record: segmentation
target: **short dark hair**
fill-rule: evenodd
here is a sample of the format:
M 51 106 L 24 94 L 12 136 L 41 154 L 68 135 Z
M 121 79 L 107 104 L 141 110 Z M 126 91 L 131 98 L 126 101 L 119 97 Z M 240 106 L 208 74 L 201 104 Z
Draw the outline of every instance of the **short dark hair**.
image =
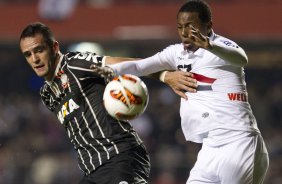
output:
M 209 6 L 205 1 L 201 0 L 188 0 L 187 2 L 182 5 L 178 12 L 177 16 L 180 14 L 178 13 L 187 12 L 197 12 L 199 13 L 199 17 L 200 19 L 203 23 L 207 23 L 211 21 L 212 19 L 212 15 L 211 10 Z
M 44 24 L 40 22 L 34 22 L 36 23 L 32 23 L 26 26 L 22 32 L 20 38 L 20 40 L 27 37 L 32 37 L 36 35 L 37 34 L 41 34 L 43 36 L 44 40 L 47 44 L 49 47 L 53 47 L 52 46 L 55 41 L 54 35 L 53 34 L 50 28 Z

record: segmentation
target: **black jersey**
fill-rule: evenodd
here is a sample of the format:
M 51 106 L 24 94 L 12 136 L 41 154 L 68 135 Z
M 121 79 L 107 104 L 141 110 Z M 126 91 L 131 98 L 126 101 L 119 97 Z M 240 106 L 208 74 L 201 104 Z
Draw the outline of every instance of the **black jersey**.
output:
M 119 121 L 111 117 L 106 111 L 103 105 L 103 93 L 106 85 L 104 79 L 95 74 L 90 68 L 90 65 L 95 64 L 101 66 L 104 58 L 94 53 L 70 52 L 62 56 L 61 60 L 56 69 L 55 76 L 51 82 L 46 81 L 40 92 L 43 103 L 58 117 L 59 121 L 63 124 L 72 143 L 78 155 L 79 167 L 88 175 L 107 160 L 124 151 L 141 144 L 141 140 L 128 122 L 123 121 Z

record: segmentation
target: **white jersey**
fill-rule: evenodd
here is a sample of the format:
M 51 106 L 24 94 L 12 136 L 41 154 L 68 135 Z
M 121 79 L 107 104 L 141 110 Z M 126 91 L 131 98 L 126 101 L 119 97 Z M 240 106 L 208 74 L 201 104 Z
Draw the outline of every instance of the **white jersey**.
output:
M 114 65 L 109 65 L 119 74 L 128 73 L 141 76 L 163 70 L 180 70 L 192 72 L 197 80 L 198 88 L 197 93 L 191 93 L 187 92 L 188 100 L 181 99 L 181 103 L 180 112 L 182 129 L 186 139 L 190 141 L 201 143 L 203 139 L 209 137 L 209 144 L 214 145 L 224 144 L 252 132 L 259 133 L 256 121 L 248 101 L 248 95 L 246 89 L 245 76 L 243 67 L 233 65 L 229 62 L 222 59 L 207 50 L 200 48 L 194 52 L 189 52 L 185 50 L 182 44 L 175 44 L 168 47 L 151 57 L 142 60 L 122 63 Z M 221 45 L 225 47 L 232 47 L 243 50 L 235 43 L 228 39 L 213 33 L 210 38 L 213 42 Z

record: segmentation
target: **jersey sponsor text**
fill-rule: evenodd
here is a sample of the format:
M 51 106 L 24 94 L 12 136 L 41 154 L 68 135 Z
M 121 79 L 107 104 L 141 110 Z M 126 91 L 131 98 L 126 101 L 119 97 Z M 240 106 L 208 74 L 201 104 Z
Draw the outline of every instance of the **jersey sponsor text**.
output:
M 247 95 L 244 93 L 229 93 L 227 94 L 230 101 L 240 101 L 247 102 Z

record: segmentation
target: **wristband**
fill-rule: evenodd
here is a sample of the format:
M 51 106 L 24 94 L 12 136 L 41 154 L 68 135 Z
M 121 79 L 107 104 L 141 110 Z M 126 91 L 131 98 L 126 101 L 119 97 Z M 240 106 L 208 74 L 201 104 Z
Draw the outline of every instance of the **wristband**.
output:
M 162 71 L 159 77 L 159 80 L 164 83 L 166 82 L 164 82 L 165 76 L 168 71 Z

